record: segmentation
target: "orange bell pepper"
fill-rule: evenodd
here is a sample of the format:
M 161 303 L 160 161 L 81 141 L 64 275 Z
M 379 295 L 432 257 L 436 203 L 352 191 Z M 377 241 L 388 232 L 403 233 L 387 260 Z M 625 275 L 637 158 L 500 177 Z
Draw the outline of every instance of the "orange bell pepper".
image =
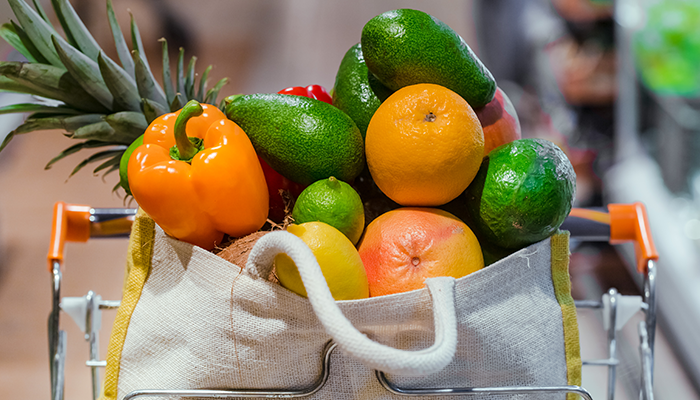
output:
M 269 205 L 268 191 L 264 175 L 256 153 L 248 137 L 241 128 L 213 106 L 190 101 L 179 112 L 166 114 L 153 121 L 144 134 L 144 144 L 135 149 L 128 161 L 128 179 L 133 197 L 142 209 L 169 235 L 183 241 L 211 250 L 222 241 L 224 234 L 239 237 L 259 230 L 267 220 Z

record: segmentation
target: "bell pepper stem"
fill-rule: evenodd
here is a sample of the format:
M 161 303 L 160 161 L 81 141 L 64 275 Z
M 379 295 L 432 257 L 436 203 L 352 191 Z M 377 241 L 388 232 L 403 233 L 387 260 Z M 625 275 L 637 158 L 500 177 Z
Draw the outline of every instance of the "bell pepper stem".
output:
M 186 132 L 186 124 L 189 119 L 203 114 L 203 109 L 199 102 L 195 100 L 190 100 L 182 109 L 175 122 L 174 127 L 174 134 L 177 146 L 181 159 L 186 160 L 192 159 L 196 155 L 199 150 L 189 139 Z

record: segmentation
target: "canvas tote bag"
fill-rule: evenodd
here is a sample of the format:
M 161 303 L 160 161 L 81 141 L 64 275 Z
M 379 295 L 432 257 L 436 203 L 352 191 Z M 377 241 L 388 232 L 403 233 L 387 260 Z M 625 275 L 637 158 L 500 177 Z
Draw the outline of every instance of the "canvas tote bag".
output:
M 385 371 L 387 379 L 400 388 L 460 388 L 467 387 L 580 385 L 581 369 L 576 313 L 570 293 L 568 233 L 559 233 L 461 279 L 437 278 L 426 280 L 426 288 L 405 293 L 360 300 L 334 302 L 312 253 L 300 239 L 285 231 L 270 232 L 256 243 L 246 266 L 236 266 L 209 252 L 167 236 L 145 213 L 138 211 L 131 233 L 123 298 L 111 333 L 102 400 L 119 400 L 136 390 L 243 389 L 298 390 L 314 386 L 322 372 L 324 349 L 332 338 L 338 347 L 331 353 L 328 381 L 308 399 L 394 399 L 404 397 L 391 393 L 381 386 L 373 370 Z M 298 265 L 310 298 L 303 298 L 266 278 L 276 253 L 285 251 Z M 511 399 L 574 399 L 576 395 L 557 393 L 532 393 L 490 396 L 476 395 L 468 398 Z

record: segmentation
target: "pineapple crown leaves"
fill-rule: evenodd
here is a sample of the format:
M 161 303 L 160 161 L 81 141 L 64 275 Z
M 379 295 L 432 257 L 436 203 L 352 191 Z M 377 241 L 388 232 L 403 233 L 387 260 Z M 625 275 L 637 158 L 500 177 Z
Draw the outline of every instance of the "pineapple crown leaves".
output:
M 79 17 L 68 0 L 50 0 L 64 36 L 59 35 L 38 0 L 32 0 L 33 8 L 24 0 L 8 0 L 17 20 L 0 25 L 0 37 L 26 58 L 27 62 L 0 62 L 0 90 L 29 94 L 38 98 L 36 103 L 14 104 L 0 108 L 0 114 L 13 113 L 30 113 L 24 123 L 8 134 L 0 146 L 1 152 L 15 135 L 41 130 L 60 129 L 67 132 L 67 136 L 81 141 L 62 151 L 46 165 L 47 169 L 60 160 L 83 149 L 108 148 L 91 155 L 76 166 L 71 176 L 87 165 L 102 160 L 93 172 L 107 174 L 118 169 L 120 158 L 127 146 L 143 133 L 151 121 L 163 114 L 180 108 L 191 99 L 214 104 L 222 87 L 228 82 L 227 78 L 222 79 L 212 88 L 207 90 L 207 79 L 212 67 L 207 67 L 196 86 L 195 56 L 184 69 L 184 48 L 180 50 L 173 83 L 166 39 L 160 39 L 162 46 L 163 88 L 158 84 L 149 65 L 134 16 L 130 15 L 131 51 L 118 23 L 111 0 L 106 1 L 108 21 L 119 62 L 113 60 L 105 54 Z

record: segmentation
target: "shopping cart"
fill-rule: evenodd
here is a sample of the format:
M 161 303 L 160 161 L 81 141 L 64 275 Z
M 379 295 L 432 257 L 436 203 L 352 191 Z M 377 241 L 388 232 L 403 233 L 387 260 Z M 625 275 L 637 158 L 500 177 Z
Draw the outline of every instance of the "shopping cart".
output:
M 617 356 L 617 332 L 637 312 L 643 312 L 645 317 L 638 325 L 641 368 L 640 399 L 653 400 L 653 385 L 654 343 L 656 323 L 656 261 L 658 257 L 652 239 L 644 205 L 640 203 L 628 204 L 609 204 L 607 211 L 574 208 L 561 228 L 571 231 L 571 237 L 581 241 L 605 241 L 613 244 L 634 243 L 637 269 L 643 276 L 642 296 L 623 296 L 613 287 L 598 300 L 576 300 L 576 307 L 601 310 L 607 332 L 608 354 L 606 359 L 582 361 L 584 366 L 605 366 L 608 371 L 608 400 L 615 397 L 616 368 L 620 362 Z M 96 208 L 59 202 L 54 207 L 53 226 L 47 264 L 52 275 L 52 308 L 48 322 L 52 400 L 62 400 L 65 377 L 64 368 L 66 353 L 66 334 L 59 326 L 61 311 L 70 315 L 84 333 L 89 346 L 89 358 L 85 364 L 91 369 L 93 398 L 100 397 L 100 368 L 106 366 L 106 361 L 100 360 L 98 337 L 102 310 L 119 308 L 119 301 L 109 301 L 90 291 L 83 297 L 61 297 L 63 251 L 65 242 L 87 242 L 90 238 L 127 237 L 137 209 L 125 208 Z M 172 396 L 210 398 L 239 398 L 243 397 L 284 398 L 306 397 L 318 392 L 329 378 L 330 356 L 336 345 L 329 341 L 322 356 L 322 373 L 313 387 L 299 390 L 236 389 L 226 390 L 140 390 L 128 394 L 124 400 L 148 396 Z M 416 396 L 493 394 L 558 393 L 573 393 L 585 399 L 592 400 L 591 394 L 586 389 L 576 386 L 536 387 L 480 387 L 403 389 L 391 383 L 383 373 L 376 371 L 376 378 L 385 389 L 397 395 Z

